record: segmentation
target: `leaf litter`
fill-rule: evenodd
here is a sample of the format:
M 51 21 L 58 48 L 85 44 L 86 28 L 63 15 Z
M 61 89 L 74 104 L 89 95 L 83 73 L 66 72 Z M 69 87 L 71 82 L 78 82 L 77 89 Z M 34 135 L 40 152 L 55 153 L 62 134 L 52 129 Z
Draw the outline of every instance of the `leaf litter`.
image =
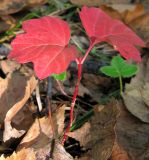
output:
M 124 104 L 114 102 L 114 104 L 108 109 L 107 104 L 103 108 L 95 107 L 94 112 L 94 116 L 79 129 L 69 134 L 76 134 L 77 132 L 81 138 L 76 139 L 79 141 L 80 145 L 86 148 L 86 152 L 79 157 L 74 159 L 89 160 L 94 157 L 99 159 L 98 155 L 103 159 L 109 158 L 115 160 L 119 158 L 127 160 L 128 159 L 134 159 L 143 160 L 148 158 L 148 149 L 145 147 L 148 146 L 148 125 L 143 123 L 136 119 L 126 110 Z M 14 98 L 8 107 L 1 107 L 1 109 L 5 109 L 5 112 L 2 114 L 1 123 L 2 124 L 9 109 L 14 106 L 20 102 L 23 108 L 14 117 L 11 121 L 13 126 L 18 130 L 25 130 L 27 133 L 23 139 L 21 137 L 21 141 L 17 147 L 16 151 L 9 157 L 5 158 L 1 155 L 0 159 L 30 159 L 42 159 L 49 155 L 51 150 L 51 145 L 53 133 L 51 132 L 51 128 L 49 120 L 44 116 L 41 118 L 35 120 L 35 118 L 31 112 L 29 101 L 26 100 L 33 96 L 30 91 L 27 96 L 25 89 L 31 76 L 31 74 L 28 78 L 28 72 L 26 75 L 26 68 L 32 75 L 32 69 L 15 65 L 12 61 L 3 60 L 1 63 L 1 67 L 3 71 L 6 76 L 5 79 L 1 78 L 2 90 L 1 89 L 2 94 L 8 91 L 8 88 L 14 87 L 16 91 L 17 87 L 20 89 L 19 92 L 15 92 L 15 97 L 12 96 L 12 91 L 9 91 L 8 98 Z M 107 78 L 97 75 L 87 73 L 83 75 L 82 84 L 80 85 L 84 86 L 80 89 L 80 97 L 84 97 L 85 95 L 89 95 L 92 100 L 93 97 L 94 101 L 99 101 L 102 96 L 100 85 L 104 86 L 106 91 L 106 87 L 111 85 L 111 80 Z M 142 7 L 141 6 L 132 11 L 127 11 L 126 21 L 129 25 L 133 24 L 132 21 L 134 21 L 134 29 L 136 25 L 139 33 L 139 28 L 143 22 L 142 29 L 147 23 L 147 19 Z M 57 116 L 53 115 L 54 125 L 57 131 L 57 137 L 61 137 L 64 129 L 64 108 L 68 108 L 67 106 L 63 106 L 58 109 Z M 54 159 L 58 160 L 59 159 L 73 159 L 73 158 L 56 139 L 55 143 L 54 152 Z M 147 85 L 141 85 L 143 97 L 142 95 L 143 103 L 148 104 L 148 98 Z M 114 11 L 115 16 L 117 16 L 121 19 L 123 17 L 122 13 L 118 13 L 118 14 Z M 15 84 L 14 82 L 19 82 L 19 80 L 23 82 L 23 86 L 17 86 L 19 83 Z M 12 142 L 15 142 L 16 138 L 11 142 L 5 144 L 9 147 Z M 61 85 L 67 86 L 70 95 L 69 85 L 65 83 Z M 143 16 L 144 21 L 139 18 L 141 20 L 133 20 Z M 124 94 L 129 94 L 126 84 L 126 90 Z M 12 74 L 14 78 L 15 77 L 20 77 L 15 79 L 10 83 L 12 80 Z M 72 80 L 70 75 L 69 82 L 71 86 Z M 117 112 L 119 109 L 116 109 L 120 107 L 120 116 Z M 21 102 L 24 97 L 27 97 L 25 101 Z M 113 110 L 114 105 L 118 107 L 115 107 L 116 111 Z M 136 96 L 132 101 L 133 104 L 135 100 Z M 55 117 L 59 117 L 59 122 L 56 122 L 58 118 Z M 146 34 L 141 34 L 141 36 L 146 36 Z M 22 76 L 22 72 L 20 73 L 23 69 L 23 76 Z M 95 78 L 97 83 L 94 83 Z M 88 76 L 90 81 L 88 83 Z M 146 68 L 146 65 L 143 66 Z M 110 13 L 113 11 L 109 11 Z
M 135 116 L 144 122 L 149 123 L 149 102 L 148 98 L 149 92 L 148 93 L 149 79 L 148 73 L 149 65 L 149 60 L 147 54 L 143 59 L 139 66 L 139 71 L 137 75 L 131 80 L 130 84 L 126 84 L 125 88 L 126 87 L 125 91 L 123 95 L 124 103 L 125 103 L 128 110 Z
M 113 146 L 115 139 L 115 132 L 114 130 L 116 122 L 117 117 L 119 114 L 117 103 L 117 102 L 113 100 L 113 101 L 108 104 L 105 106 L 99 106 L 95 108 L 94 109 L 94 115 L 89 122 L 87 122 L 80 128 L 73 132 L 68 133 L 69 136 L 79 141 L 81 146 L 82 146 L 88 150 L 87 155 L 90 159 L 94 159 L 97 160 L 100 158 L 103 160 L 107 160 L 111 155 Z

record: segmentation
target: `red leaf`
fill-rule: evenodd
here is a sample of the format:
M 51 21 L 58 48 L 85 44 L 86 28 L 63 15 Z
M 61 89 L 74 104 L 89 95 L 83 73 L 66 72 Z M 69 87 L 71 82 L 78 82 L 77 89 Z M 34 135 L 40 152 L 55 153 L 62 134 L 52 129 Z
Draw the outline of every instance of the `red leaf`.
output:
M 12 48 L 12 50 L 8 57 L 16 60 L 20 63 L 34 62 L 34 67 L 36 74 L 39 79 L 43 79 L 54 73 L 59 74 L 65 71 L 72 60 L 75 60 L 78 52 L 75 46 L 68 46 L 68 45 L 70 38 L 70 30 L 68 24 L 64 21 L 58 18 L 46 16 L 39 19 L 34 19 L 23 22 L 23 28 L 26 33 L 18 35 L 17 36 L 12 42 L 11 44 Z
M 80 17 L 83 25 L 87 33 L 90 38 L 91 44 L 93 45 L 103 41 L 110 43 L 119 51 L 121 55 L 127 59 L 133 59 L 137 61 L 141 61 L 140 53 L 139 52 L 136 48 L 135 46 L 137 45 L 141 46 L 145 46 L 144 42 L 130 29 L 124 24 L 121 21 L 113 19 L 101 10 L 98 8 L 91 7 L 91 9 L 85 6 L 82 9 L 81 13 L 80 11 Z

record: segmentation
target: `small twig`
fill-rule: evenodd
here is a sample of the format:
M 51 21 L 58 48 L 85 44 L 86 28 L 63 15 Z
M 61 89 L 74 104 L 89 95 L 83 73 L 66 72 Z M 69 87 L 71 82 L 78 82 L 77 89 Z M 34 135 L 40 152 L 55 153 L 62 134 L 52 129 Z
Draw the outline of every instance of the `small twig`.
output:
M 42 104 L 40 96 L 39 85 L 39 83 L 36 87 L 36 99 L 39 111 L 43 110 L 42 109 Z
M 56 140 L 55 129 L 54 124 L 52 118 L 51 104 L 52 90 L 53 83 L 52 82 L 52 77 L 48 77 L 48 82 L 47 91 L 47 95 L 46 99 L 47 101 L 48 115 L 51 126 L 53 137 L 51 143 L 51 149 L 49 153 L 46 158 L 47 160 L 48 158 L 51 159 L 53 158 L 53 154 L 55 146 L 55 138 Z

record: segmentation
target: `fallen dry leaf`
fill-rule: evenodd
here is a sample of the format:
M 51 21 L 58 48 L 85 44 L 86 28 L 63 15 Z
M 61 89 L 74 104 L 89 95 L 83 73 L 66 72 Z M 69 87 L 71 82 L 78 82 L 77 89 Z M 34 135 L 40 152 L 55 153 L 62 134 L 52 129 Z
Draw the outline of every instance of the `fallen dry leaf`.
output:
M 149 89 L 148 91 L 149 85 L 149 76 L 148 72 L 149 68 L 149 59 L 147 55 L 143 58 L 143 60 L 139 66 L 139 71 L 135 77 L 131 80 L 130 84 L 126 84 L 125 89 L 125 91 L 123 95 L 124 102 L 128 110 L 135 116 L 144 122 L 149 123 L 149 99 L 148 101 L 149 97 L 146 95 L 149 95 Z
M 21 142 L 18 147 L 17 150 L 20 150 L 25 147 L 26 148 L 30 148 L 34 149 L 35 154 L 37 159 L 45 159 L 47 155 L 49 155 L 50 150 L 51 152 L 51 143 L 53 136 L 50 119 L 46 117 L 42 117 L 44 118 L 36 119 L 35 121 L 31 127 L 28 131 L 26 135 Z M 58 109 L 53 115 L 52 118 L 54 123 L 54 127 L 56 131 L 57 134 L 55 135 L 58 137 L 62 134 L 64 126 L 64 117 L 65 105 L 64 105 Z M 57 141 L 55 143 L 53 155 L 54 160 L 73 160 L 72 156 L 67 153 L 62 145 Z
M 3 154 L 0 158 L 0 160 L 37 160 L 35 158 L 35 154 L 33 150 L 31 149 L 25 149 L 23 148 L 22 150 L 16 153 L 14 152 L 10 157 L 4 158 Z
M 81 145 L 87 149 L 89 149 L 89 151 L 87 154 L 90 159 L 99 160 L 99 159 L 103 160 L 107 160 L 111 155 L 115 139 L 115 134 L 114 127 L 116 122 L 117 114 L 118 116 L 117 102 L 113 101 L 112 101 L 102 109 L 96 109 L 94 115 L 91 120 L 91 121 L 86 123 L 80 128 L 73 132 L 68 133 L 68 136 L 74 138 L 79 141 Z
M 71 0 L 72 3 L 77 5 L 81 5 L 94 6 L 98 6 L 105 3 L 105 0 Z M 122 3 L 127 4 L 125 3 L 130 3 L 130 1 L 128 0 L 120 0 L 122 1 L 116 0 L 106 0 L 106 4 L 109 3 L 109 4 L 116 3 Z
M 108 78 L 98 75 L 88 73 L 84 73 L 81 81 L 82 85 L 89 91 L 85 93 L 89 95 L 94 99 L 94 100 L 99 101 L 100 98 L 102 94 L 100 88 L 103 87 L 108 86 L 106 85 L 110 84 L 110 81 L 112 81 Z M 81 93 L 81 89 L 79 89 L 80 91 Z
M 33 76 L 29 78 L 28 76 L 28 78 L 22 75 L 18 72 L 14 72 L 16 73 L 9 74 L 6 79 L 2 80 L 2 87 L 2 91 L 0 97 L 0 102 L 1 106 L 5 106 L 0 109 L 1 117 L 0 117 L 2 122 L 4 119 L 5 125 L 5 129 L 3 135 L 3 140 L 6 141 L 12 137 L 17 137 L 20 135 L 19 131 L 17 135 L 17 130 L 12 128 L 11 125 L 11 121 L 13 122 L 17 125 L 19 126 L 20 124 L 22 127 L 22 122 L 21 124 L 18 122 L 21 122 L 25 120 L 25 116 L 27 117 L 29 117 L 25 115 L 21 117 L 20 118 L 20 114 L 22 113 L 18 114 L 19 118 L 15 117 L 12 121 L 12 119 L 23 107 L 28 99 L 35 88 L 37 83 L 37 81 L 34 76 Z M 17 122 L 15 123 L 15 118 L 17 118 Z M 32 121 L 27 124 L 31 124 L 33 120 L 30 120 Z M 28 110 L 28 115 L 30 111 L 31 110 Z M 21 133 L 23 133 L 22 130 Z
M 6 15 L 10 14 L 15 13 L 21 10 L 25 7 L 29 6 L 33 6 L 38 5 L 46 1 L 44 0 L 10 0 L 12 1 L 8 0 L 3 0 L 2 2 L 1 0 L 0 7 L 0 15 Z
M 146 47 L 149 47 L 149 24 L 148 26 L 149 22 L 149 14 L 146 14 L 142 15 L 138 17 L 137 18 L 130 22 L 129 26 L 133 29 L 134 29 L 137 34 L 146 42 Z
M 1 25 L 0 29 L 0 33 L 4 32 L 5 31 L 10 28 L 10 25 L 8 24 L 4 21 L 0 19 L 0 27 Z
M 11 72 L 15 72 L 14 71 L 19 69 L 21 66 L 20 64 L 15 61 L 9 60 L 4 60 L 2 61 L 1 62 L 1 67 L 4 73 L 7 74 Z
M 117 10 L 113 8 L 110 6 L 104 4 L 100 6 L 100 8 L 113 18 L 115 18 L 121 20 L 122 18 L 122 17 L 121 13 Z
M 149 147 L 149 140 L 148 142 L 149 136 L 149 126 L 147 123 L 143 123 L 132 115 L 133 114 L 130 114 L 123 103 L 124 102 L 120 102 L 119 101 L 118 106 L 120 110 L 120 115 L 117 119 L 117 121 L 115 129 L 117 140 L 118 145 L 122 148 L 121 149 L 126 151 L 129 156 L 130 160 L 145 160 L 149 159 L 149 150 L 148 145 Z
M 128 24 L 132 22 L 132 21 L 140 16 L 144 15 L 145 13 L 144 7 L 143 4 L 137 4 L 135 8 L 133 9 L 135 10 L 125 10 L 122 14 L 123 18 L 125 23 Z
M 125 151 L 119 146 L 117 142 L 115 142 L 112 150 L 111 160 L 129 160 L 129 158 L 126 151 Z
M 148 27 L 149 21 L 149 14 L 146 10 L 145 12 L 145 7 L 141 4 L 137 4 L 133 11 L 129 10 L 127 10 L 122 14 L 123 18 L 123 21 L 131 27 L 141 38 L 145 41 L 147 46 L 149 45 L 149 25 Z
M 57 124 L 57 129 L 58 135 L 61 135 L 63 133 L 64 129 L 65 114 L 65 111 L 66 105 L 64 105 L 60 107 L 56 113 L 55 117 L 56 117 L 55 123 L 56 121 Z

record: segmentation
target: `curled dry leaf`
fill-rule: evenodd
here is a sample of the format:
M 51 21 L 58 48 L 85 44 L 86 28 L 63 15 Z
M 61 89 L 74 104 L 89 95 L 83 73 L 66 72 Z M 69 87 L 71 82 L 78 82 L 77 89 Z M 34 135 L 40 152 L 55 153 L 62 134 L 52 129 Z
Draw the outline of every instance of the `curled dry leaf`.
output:
M 4 158 L 3 154 L 0 158 L 0 160 L 37 160 L 35 158 L 35 154 L 33 150 L 31 149 L 25 149 L 23 148 L 22 150 L 16 153 L 15 151 L 10 157 Z
M 25 91 L 23 92 L 25 92 L 23 96 L 19 101 L 15 100 L 15 104 L 11 106 L 10 106 L 9 110 L 5 111 L 7 112 L 5 116 L 4 122 L 5 128 L 3 135 L 3 140 L 6 141 L 13 137 L 15 137 L 16 138 L 21 136 L 21 135 L 25 132 L 21 131 L 17 133 L 17 130 L 12 128 L 11 125 L 12 118 L 18 113 L 25 104 L 28 99 L 35 88 L 37 83 L 37 81 L 34 76 L 29 79 L 28 79 L 26 86 L 24 86 Z M 21 93 L 23 88 L 18 88 L 20 89 L 19 90 L 21 89 Z M 19 81 L 15 81 L 15 83 L 18 82 L 19 84 Z M 13 95 L 15 93 L 14 91 Z M 20 83 L 22 83 L 21 81 Z M 19 94 L 18 96 L 20 96 Z
M 18 102 L 19 102 L 24 98 L 25 94 L 26 87 L 30 88 L 29 87 L 31 84 L 33 88 L 35 84 L 36 85 L 37 82 L 34 77 L 30 79 L 30 77 L 25 76 L 18 71 L 17 71 L 13 73 L 9 73 L 5 79 L 0 78 L 0 89 L 1 87 L 0 94 L 0 116 L 0 122 L 3 122 L 7 112 L 8 112 L 8 110 Z M 31 82 L 30 80 L 33 80 L 33 84 L 32 82 L 28 87 L 27 85 L 27 82 Z M 26 114 L 30 114 L 27 112 L 26 112 Z M 14 121 L 12 122 L 16 124 Z M 18 116 L 17 114 L 16 117 Z M 30 96 L 29 94 L 28 96 Z M 24 115 L 26 116 L 28 115 Z M 15 120 L 14 118 L 13 120 Z M 21 115 L 21 112 L 20 113 Z
M 116 121 L 117 116 L 119 112 L 117 108 L 117 102 L 113 101 L 104 107 L 102 105 L 101 108 L 97 109 L 95 109 L 94 114 L 90 122 L 85 123 L 82 127 L 73 132 L 69 132 L 68 135 L 69 136 L 78 140 L 83 147 L 90 150 L 87 154 L 87 157 L 90 157 L 90 159 L 99 160 L 99 158 L 103 160 L 107 160 L 111 155 L 115 139 L 115 133 L 114 129 Z

